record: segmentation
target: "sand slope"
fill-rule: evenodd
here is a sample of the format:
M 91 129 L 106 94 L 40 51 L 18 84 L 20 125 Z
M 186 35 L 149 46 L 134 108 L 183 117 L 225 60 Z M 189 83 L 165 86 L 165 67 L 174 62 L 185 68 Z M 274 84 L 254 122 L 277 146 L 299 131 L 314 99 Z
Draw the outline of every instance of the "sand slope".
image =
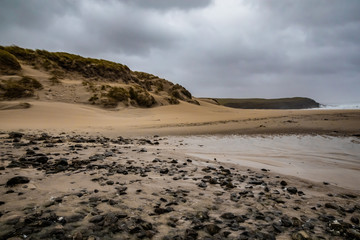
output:
M 111 135 L 143 135 L 156 134 L 175 135 L 232 133 L 236 134 L 267 133 L 318 133 L 347 135 L 360 134 L 360 110 L 245 110 L 233 109 L 215 105 L 204 101 L 200 101 L 200 106 L 183 102 L 179 105 L 173 105 L 151 108 L 125 108 L 114 111 L 102 109 L 91 105 L 36 101 L 32 99 L 28 102 L 32 107 L 25 109 L 10 106 L 18 106 L 22 102 L 13 101 L 0 103 L 0 129 L 4 131 L 20 129 L 33 130 L 51 130 L 56 132 L 67 131 L 74 131 L 106 134 Z

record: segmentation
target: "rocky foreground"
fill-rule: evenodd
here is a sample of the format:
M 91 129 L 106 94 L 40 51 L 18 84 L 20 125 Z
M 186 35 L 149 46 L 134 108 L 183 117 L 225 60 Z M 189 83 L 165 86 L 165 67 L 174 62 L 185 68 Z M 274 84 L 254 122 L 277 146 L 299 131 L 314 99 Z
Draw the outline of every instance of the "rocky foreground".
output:
M 55 136 L 44 133 L 38 134 L 25 134 L 17 132 L 0 133 L 0 239 L 176 239 L 360 239 L 360 211 L 359 194 L 336 188 L 325 183 L 317 184 L 283 176 L 278 176 L 265 169 L 254 170 L 237 168 L 199 159 L 188 159 L 185 154 L 177 152 L 175 146 L 169 146 L 166 139 L 156 136 L 144 139 L 135 139 L 96 137 L 63 133 Z

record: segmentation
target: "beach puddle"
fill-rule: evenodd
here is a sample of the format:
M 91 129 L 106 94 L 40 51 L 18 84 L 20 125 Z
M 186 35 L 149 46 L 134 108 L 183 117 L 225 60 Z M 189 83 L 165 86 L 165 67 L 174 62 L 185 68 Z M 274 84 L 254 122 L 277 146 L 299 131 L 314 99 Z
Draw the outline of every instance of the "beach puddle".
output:
M 202 136 L 180 137 L 171 137 L 168 139 L 171 146 L 175 146 L 185 152 L 188 156 L 197 157 L 215 162 L 236 164 L 242 167 L 260 168 L 264 168 L 276 173 L 289 175 L 318 182 L 327 182 L 331 184 L 350 189 L 360 190 L 360 144 L 359 139 L 350 137 L 345 138 L 322 136 L 299 136 L 295 135 L 285 136 L 271 136 L 267 137 L 259 136 L 242 136 L 233 135 L 229 136 Z

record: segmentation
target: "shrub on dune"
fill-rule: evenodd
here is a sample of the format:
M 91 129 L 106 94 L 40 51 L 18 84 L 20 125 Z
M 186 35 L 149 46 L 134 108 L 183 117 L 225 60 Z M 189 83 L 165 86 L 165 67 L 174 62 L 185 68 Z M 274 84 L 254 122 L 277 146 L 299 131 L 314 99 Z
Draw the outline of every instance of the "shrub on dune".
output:
M 5 74 L 14 74 L 20 70 L 21 70 L 21 67 L 18 61 L 15 56 L 8 52 L 3 50 L 0 50 L 0 73 Z

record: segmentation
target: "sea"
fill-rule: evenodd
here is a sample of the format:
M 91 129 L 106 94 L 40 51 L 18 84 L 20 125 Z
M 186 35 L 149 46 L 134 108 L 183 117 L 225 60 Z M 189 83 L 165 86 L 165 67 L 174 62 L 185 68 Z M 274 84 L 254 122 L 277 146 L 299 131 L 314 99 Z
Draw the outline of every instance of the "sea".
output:
M 351 104 L 321 104 L 320 108 L 313 108 L 316 109 L 325 109 L 334 110 L 347 109 L 349 110 L 360 109 L 360 103 L 353 103 Z

